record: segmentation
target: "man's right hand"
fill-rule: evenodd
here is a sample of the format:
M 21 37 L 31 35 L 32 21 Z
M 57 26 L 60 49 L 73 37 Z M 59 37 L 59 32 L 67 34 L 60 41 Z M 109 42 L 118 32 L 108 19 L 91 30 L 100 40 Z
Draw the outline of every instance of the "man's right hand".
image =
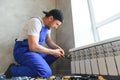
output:
M 60 49 L 55 49 L 53 50 L 52 51 L 52 55 L 56 57 L 63 58 L 64 58 L 64 54 L 62 53 Z

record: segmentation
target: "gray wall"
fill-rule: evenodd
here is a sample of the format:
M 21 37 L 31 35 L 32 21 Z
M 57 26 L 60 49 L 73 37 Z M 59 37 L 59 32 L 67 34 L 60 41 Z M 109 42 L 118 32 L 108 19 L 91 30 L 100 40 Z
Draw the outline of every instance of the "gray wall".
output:
M 54 8 L 55 8 L 56 4 L 55 0 L 27 0 L 0 0 L 0 73 L 3 73 L 5 71 L 9 64 L 13 62 L 14 60 L 12 56 L 13 52 L 12 51 L 15 38 L 19 37 L 18 36 L 18 35 L 19 28 L 20 30 L 24 22 L 26 22 L 26 20 L 30 17 L 35 15 L 38 16 L 43 16 L 42 11 L 44 10 L 48 10 Z M 54 38 L 55 40 L 55 31 L 53 35 L 52 35 Z
M 57 29 L 56 34 L 56 40 L 59 45 L 64 49 L 66 54 L 69 54 L 68 50 L 69 52 L 69 48 L 70 49 L 74 47 L 74 39 L 73 28 L 72 19 L 71 4 L 71 0 L 57 0 L 56 5 L 57 8 L 62 10 L 64 14 L 65 20 L 63 24 Z M 68 74 L 69 76 L 70 72 L 70 60 L 68 59 L 60 59 L 56 62 L 56 66 L 54 67 L 56 67 L 55 72 L 56 74 L 61 75 L 67 75 Z

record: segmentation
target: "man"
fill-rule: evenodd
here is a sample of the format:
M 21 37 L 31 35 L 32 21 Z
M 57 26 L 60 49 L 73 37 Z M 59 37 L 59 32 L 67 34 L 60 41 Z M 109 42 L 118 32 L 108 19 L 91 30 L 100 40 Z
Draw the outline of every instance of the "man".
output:
M 53 29 L 57 29 L 62 23 L 64 19 L 63 18 L 63 12 L 62 14 L 61 10 L 55 9 L 53 9 L 48 12 L 43 11 L 43 13 L 46 15 L 42 18 L 36 17 L 32 17 L 23 28 L 20 34 L 18 39 L 15 41 L 14 50 L 14 55 L 15 61 L 20 65 L 11 64 L 5 73 L 5 76 L 6 74 L 7 78 L 11 78 L 12 76 L 16 77 L 21 76 L 26 76 L 35 78 L 36 77 L 47 78 L 51 76 L 52 74 L 52 72 L 50 66 L 53 62 L 59 58 L 63 58 L 64 56 L 64 50 L 56 44 L 55 44 L 51 38 L 50 34 L 50 30 Z M 50 48 L 44 47 L 44 40 L 46 43 Z

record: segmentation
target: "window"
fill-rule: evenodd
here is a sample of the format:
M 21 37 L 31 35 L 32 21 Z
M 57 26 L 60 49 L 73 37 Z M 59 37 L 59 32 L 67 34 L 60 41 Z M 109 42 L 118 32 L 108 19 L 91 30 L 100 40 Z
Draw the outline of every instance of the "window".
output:
M 77 47 L 81 46 L 95 42 L 96 42 L 107 39 L 118 36 L 120 36 L 120 7 L 119 3 L 120 5 L 120 0 L 71 0 L 72 9 L 73 19 L 74 32 L 75 40 L 75 47 Z
M 114 21 L 100 27 L 97 29 L 99 33 L 100 39 L 101 40 L 103 40 L 111 38 L 116 36 L 120 36 L 120 20 L 116 20 Z
M 74 30 L 74 34 L 75 38 L 74 37 L 75 43 L 75 47 L 78 47 L 83 45 L 88 44 L 94 41 L 92 37 L 93 37 L 92 34 L 91 25 L 89 12 L 87 2 L 87 0 L 71 0 L 72 6 L 73 21 Z

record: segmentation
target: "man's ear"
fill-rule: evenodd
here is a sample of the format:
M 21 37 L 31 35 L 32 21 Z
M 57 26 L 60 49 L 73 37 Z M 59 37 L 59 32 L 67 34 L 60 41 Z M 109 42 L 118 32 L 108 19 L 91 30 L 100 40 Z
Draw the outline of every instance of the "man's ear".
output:
M 53 21 L 54 19 L 54 17 L 53 16 L 49 16 L 49 21 Z

